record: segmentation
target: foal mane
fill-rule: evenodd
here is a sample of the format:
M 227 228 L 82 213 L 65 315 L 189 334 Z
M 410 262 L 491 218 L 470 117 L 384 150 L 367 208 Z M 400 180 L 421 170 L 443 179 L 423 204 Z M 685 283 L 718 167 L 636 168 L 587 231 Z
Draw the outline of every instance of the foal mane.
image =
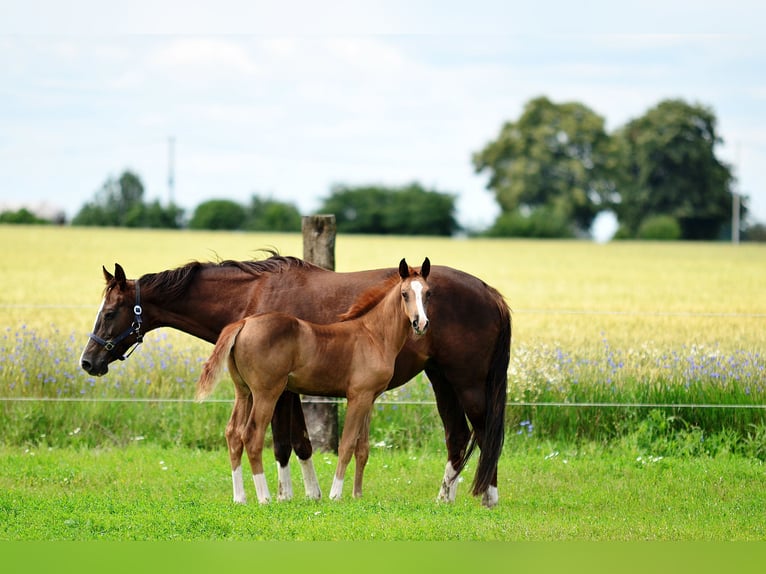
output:
M 359 317 L 367 313 L 380 302 L 397 283 L 401 280 L 398 274 L 395 273 L 382 282 L 362 292 L 349 309 L 338 317 L 338 321 L 342 322 L 351 320 Z
M 255 277 L 265 274 L 271 274 L 280 273 L 291 268 L 316 268 L 316 266 L 301 259 L 290 256 L 281 256 L 277 252 L 269 250 L 267 252 L 271 254 L 267 259 L 242 261 L 226 260 L 215 262 L 205 262 L 193 261 L 177 268 L 143 275 L 139 280 L 141 287 L 145 289 L 162 293 L 164 297 L 175 298 L 183 296 L 194 281 L 201 270 L 212 268 L 225 268 L 238 269 Z

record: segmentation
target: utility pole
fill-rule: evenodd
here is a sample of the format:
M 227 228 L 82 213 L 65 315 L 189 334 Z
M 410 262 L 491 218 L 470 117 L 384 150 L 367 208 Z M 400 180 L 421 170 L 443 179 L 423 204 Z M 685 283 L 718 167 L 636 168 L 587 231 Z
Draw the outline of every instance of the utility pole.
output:
M 172 136 L 168 138 L 168 199 L 169 205 L 175 204 L 174 203 L 175 167 L 174 149 L 175 145 L 175 138 Z
M 734 245 L 738 245 L 740 241 L 740 204 L 739 183 L 737 178 L 732 194 L 732 242 Z M 735 170 L 738 179 L 741 170 L 739 165 L 740 161 L 740 144 L 738 142 L 736 147 Z

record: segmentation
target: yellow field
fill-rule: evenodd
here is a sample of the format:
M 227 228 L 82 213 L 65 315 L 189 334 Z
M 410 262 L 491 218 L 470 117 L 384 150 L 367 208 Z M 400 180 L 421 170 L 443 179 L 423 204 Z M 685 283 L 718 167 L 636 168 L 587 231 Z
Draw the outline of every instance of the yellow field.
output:
M 752 245 L 623 242 L 603 245 L 577 241 L 537 241 L 355 236 L 339 236 L 336 243 L 336 266 L 338 271 L 395 266 L 402 257 L 418 264 L 427 255 L 434 264 L 448 265 L 476 275 L 503 292 L 514 312 L 514 345 L 545 344 L 579 348 L 602 346 L 605 337 L 611 345 L 629 348 L 649 346 L 718 345 L 724 349 L 766 350 L 766 246 Z M 41 330 L 54 326 L 65 336 L 90 330 L 103 288 L 101 264 L 112 270 L 115 261 L 123 265 L 129 278 L 174 267 L 192 260 L 243 259 L 262 256 L 260 248 L 274 248 L 284 255 L 302 256 L 301 234 L 281 234 L 34 227 L 0 226 L 0 317 L 5 326 L 14 330 L 22 325 Z

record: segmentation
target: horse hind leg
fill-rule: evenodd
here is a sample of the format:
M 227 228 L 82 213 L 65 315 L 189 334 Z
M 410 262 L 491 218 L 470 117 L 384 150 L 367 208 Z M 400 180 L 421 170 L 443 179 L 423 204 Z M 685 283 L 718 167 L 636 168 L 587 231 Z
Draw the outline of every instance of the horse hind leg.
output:
M 426 367 L 426 373 L 432 385 L 435 395 L 438 411 L 444 427 L 448 458 L 437 498 L 438 502 L 453 503 L 456 498 L 460 472 L 467 456 L 470 446 L 471 432 L 467 424 L 465 413 L 453 388 L 443 375 L 439 369 L 432 365 Z

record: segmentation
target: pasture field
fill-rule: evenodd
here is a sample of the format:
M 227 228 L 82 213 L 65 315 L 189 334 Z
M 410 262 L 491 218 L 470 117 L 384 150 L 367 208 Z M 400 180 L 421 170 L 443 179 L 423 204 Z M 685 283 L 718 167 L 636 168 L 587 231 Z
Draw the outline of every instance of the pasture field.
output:
M 514 331 L 509 378 L 507 440 L 500 470 L 500 505 L 490 513 L 468 495 L 465 483 L 454 507 L 433 503 L 444 462 L 443 432 L 428 382 L 423 376 L 381 397 L 371 423 L 372 450 L 364 500 L 313 504 L 299 498 L 285 505 L 234 507 L 230 502 L 230 479 L 222 432 L 230 410 L 231 389 L 224 382 L 206 404 L 193 404 L 193 387 L 212 346 L 170 329 L 151 332 L 130 360 L 113 365 L 107 377 L 91 378 L 79 368 L 78 360 L 99 305 L 104 284 L 100 266 L 119 262 L 131 278 L 198 260 L 243 259 L 266 256 L 258 250 L 271 247 L 284 255 L 302 255 L 300 234 L 276 234 L 0 226 L 0 427 L 0 540 L 211 540 L 215 539 L 326 540 L 766 540 L 763 529 L 766 446 L 766 247 L 755 245 L 626 242 L 601 245 L 586 242 L 342 236 L 336 241 L 336 269 L 342 271 L 395 266 L 401 258 L 453 266 L 478 276 L 503 293 L 513 310 Z M 327 490 L 335 460 L 316 459 L 322 487 Z M 470 481 L 475 459 L 463 475 Z

